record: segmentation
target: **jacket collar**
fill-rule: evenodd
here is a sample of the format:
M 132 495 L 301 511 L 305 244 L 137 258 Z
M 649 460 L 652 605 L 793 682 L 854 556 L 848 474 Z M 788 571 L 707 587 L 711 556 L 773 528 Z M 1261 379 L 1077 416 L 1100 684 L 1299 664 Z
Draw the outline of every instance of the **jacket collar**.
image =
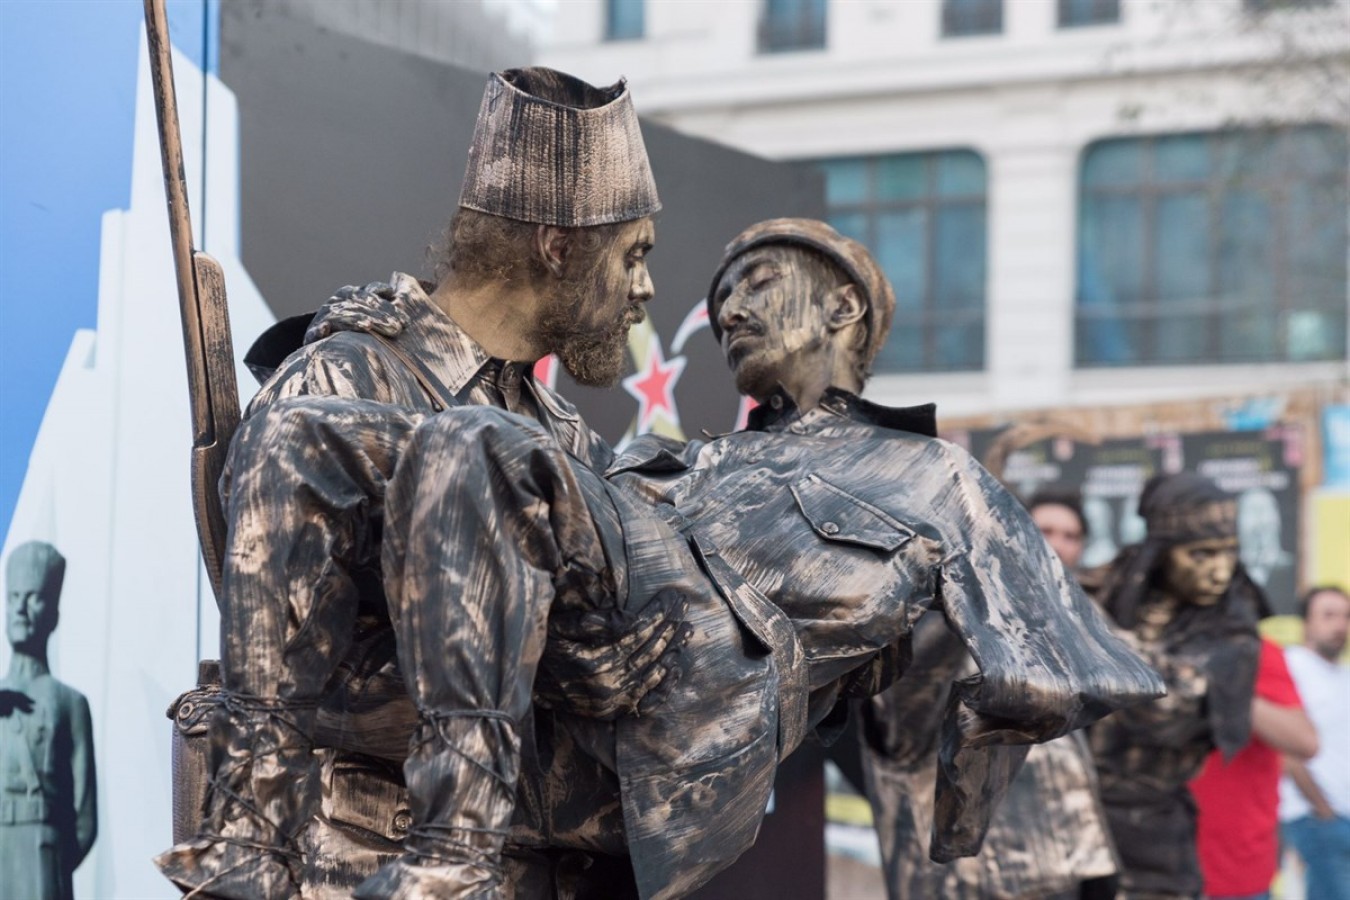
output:
M 889 407 L 866 400 L 846 390 L 832 387 L 826 390 L 817 408 L 807 413 L 801 413 L 788 393 L 780 388 L 764 403 L 750 411 L 747 426 L 748 430 L 769 431 L 784 430 L 794 423 L 829 417 L 836 417 L 930 437 L 937 437 L 936 406 L 931 403 L 908 407 Z

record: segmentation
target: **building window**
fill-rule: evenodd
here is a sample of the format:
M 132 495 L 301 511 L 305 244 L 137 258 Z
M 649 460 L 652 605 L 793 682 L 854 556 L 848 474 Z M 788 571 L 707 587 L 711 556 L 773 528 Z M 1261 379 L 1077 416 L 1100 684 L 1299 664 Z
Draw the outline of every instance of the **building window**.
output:
M 1003 26 L 1003 0 L 942 0 L 942 33 L 944 37 L 950 37 L 995 34 L 1001 33 Z
M 763 53 L 815 49 L 823 49 L 826 45 L 826 0 L 763 0 L 758 33 L 758 50 Z
M 605 39 L 611 41 L 643 39 L 645 30 L 645 0 L 606 0 Z
M 1195 363 L 1284 362 L 1342 359 L 1346 354 L 1347 298 L 1347 140 L 1344 131 L 1322 125 L 1270 130 L 1245 130 L 1105 140 L 1088 147 L 1081 168 L 1075 358 L 1081 366 L 1171 365 Z
M 1120 0 L 1058 0 L 1058 26 L 1064 28 L 1108 24 L 1120 22 Z
M 1331 0 L 1243 0 L 1243 5 L 1245 10 L 1252 13 L 1263 13 L 1272 11 L 1294 9 L 1321 7 L 1325 7 L 1330 5 Z
M 837 230 L 869 246 L 894 288 L 898 306 L 888 342 L 875 361 L 876 372 L 927 372 L 983 369 L 985 357 L 986 212 L 986 170 L 983 158 L 969 150 L 825 160 L 818 163 L 825 173 L 828 220 Z

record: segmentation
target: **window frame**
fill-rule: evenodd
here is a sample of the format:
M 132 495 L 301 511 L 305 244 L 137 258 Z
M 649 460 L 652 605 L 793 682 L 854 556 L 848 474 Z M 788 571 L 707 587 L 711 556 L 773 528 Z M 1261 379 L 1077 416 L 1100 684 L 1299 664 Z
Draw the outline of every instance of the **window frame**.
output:
M 888 342 L 877 359 L 882 361 L 901 330 L 918 330 L 920 359 L 910 362 L 901 358 L 893 361 L 899 364 L 876 368 L 877 375 L 957 374 L 986 372 L 988 368 L 989 274 L 989 166 L 984 154 L 971 147 L 953 147 L 941 149 L 827 157 L 809 161 L 822 172 L 827 165 L 862 164 L 866 186 L 862 200 L 827 203 L 826 217 L 832 225 L 844 216 L 863 215 L 865 235 L 851 235 L 867 246 L 884 270 L 885 251 L 879 244 L 878 233 L 882 216 L 913 210 L 923 211 L 922 302 L 918 310 L 906 310 L 904 297 L 899 297 Z M 942 211 L 960 209 L 979 213 L 981 220 L 981 280 L 977 304 L 965 309 L 945 307 L 937 293 L 942 280 L 938 233 Z M 887 162 L 914 157 L 923 165 L 924 190 L 917 197 L 888 199 L 881 197 L 878 184 L 881 167 Z M 965 156 L 978 162 L 980 169 L 980 192 L 942 194 L 938 183 L 941 160 Z M 978 337 L 967 358 L 955 364 L 940 362 L 942 329 L 949 328 L 968 329 Z
M 603 39 L 605 43 L 614 43 L 643 40 L 646 36 L 646 0 L 604 0 L 604 34 Z M 622 7 L 629 7 L 636 10 L 636 33 L 621 32 L 616 26 L 623 18 L 616 12 Z
M 769 55 L 826 50 L 828 46 L 829 18 L 829 0 L 800 0 L 801 6 L 794 17 L 778 19 L 773 15 L 774 0 L 761 0 L 756 30 L 756 52 L 760 55 Z
M 1325 176 L 1302 178 L 1289 167 L 1291 155 L 1300 152 L 1289 143 L 1290 134 L 1318 134 L 1335 139 L 1337 127 L 1313 122 L 1271 129 L 1251 127 L 1105 138 L 1084 146 L 1078 165 L 1077 218 L 1075 228 L 1074 368 L 1082 370 L 1146 367 L 1278 364 L 1336 361 L 1347 358 L 1345 299 L 1347 275 L 1343 258 L 1340 264 L 1341 297 L 1329 292 L 1323 304 L 1297 301 L 1309 295 L 1298 287 L 1300 278 L 1306 277 L 1295 254 L 1300 241 L 1293 206 L 1294 187 L 1334 188 L 1338 182 Z M 1239 233 L 1227 230 L 1233 220 L 1225 217 L 1225 203 L 1249 195 L 1269 205 L 1272 230 L 1266 246 L 1270 261 L 1270 304 L 1250 311 L 1272 315 L 1276 326 L 1271 344 L 1247 355 L 1226 346 L 1225 318 L 1248 312 L 1236 302 L 1242 290 L 1226 284 L 1224 245 Z M 1137 299 L 1095 309 L 1084 300 L 1089 202 L 1112 197 L 1130 198 L 1139 201 L 1139 266 L 1141 277 Z M 1204 197 L 1205 297 L 1181 300 L 1163 295 L 1159 252 L 1160 203 L 1168 198 L 1198 195 Z M 1342 313 L 1329 356 L 1300 356 L 1291 351 L 1290 323 L 1295 314 L 1331 311 L 1338 302 Z M 1139 147 L 1140 169 L 1135 183 L 1120 185 L 1087 185 L 1088 166 L 1092 153 L 1108 145 Z M 1206 164 L 1204 178 L 1158 178 L 1156 148 L 1162 141 L 1200 137 L 1205 143 Z M 1238 141 L 1277 140 L 1276 165 L 1255 175 L 1225 172 L 1223 153 L 1244 153 Z M 1198 354 L 1182 360 L 1165 355 L 1160 335 L 1194 316 L 1204 322 L 1204 347 Z M 1126 344 L 1134 340 L 1129 331 L 1137 328 L 1137 342 L 1124 359 L 1110 359 L 1108 354 L 1087 354 L 1094 340 L 1085 333 L 1090 327 L 1107 328 L 1114 319 Z M 1343 199 L 1350 203 L 1350 175 L 1340 181 Z M 1345 205 L 1340 220 L 1344 229 Z M 1106 269 L 1105 256 L 1098 266 Z
M 942 39 L 995 36 L 1004 34 L 1005 17 L 1004 12 L 1005 0 L 942 0 L 940 7 L 940 35 Z M 974 9 L 982 5 L 988 9 L 984 11 L 966 12 L 960 10 L 963 5 Z M 974 25 L 962 24 L 968 17 Z
M 1107 15 L 1095 15 L 1086 19 L 1070 21 L 1069 16 L 1076 5 L 1074 0 L 1056 0 L 1056 28 L 1069 30 L 1121 24 L 1121 0 L 1087 0 L 1093 10 L 1105 9 L 1110 11 Z

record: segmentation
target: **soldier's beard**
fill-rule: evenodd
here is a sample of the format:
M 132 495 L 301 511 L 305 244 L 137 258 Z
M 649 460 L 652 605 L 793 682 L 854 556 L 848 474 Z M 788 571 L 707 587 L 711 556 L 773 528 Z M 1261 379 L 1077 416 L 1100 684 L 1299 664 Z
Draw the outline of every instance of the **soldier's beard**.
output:
M 538 332 L 542 344 L 556 354 L 565 370 L 581 385 L 597 387 L 611 387 L 617 384 L 626 367 L 627 355 L 627 337 L 630 328 L 645 319 L 645 312 L 639 303 L 630 303 L 611 325 L 600 330 L 583 330 L 579 324 L 580 312 L 587 303 L 594 303 L 596 297 L 612 296 L 613 289 L 587 278 L 562 283 L 542 312 Z

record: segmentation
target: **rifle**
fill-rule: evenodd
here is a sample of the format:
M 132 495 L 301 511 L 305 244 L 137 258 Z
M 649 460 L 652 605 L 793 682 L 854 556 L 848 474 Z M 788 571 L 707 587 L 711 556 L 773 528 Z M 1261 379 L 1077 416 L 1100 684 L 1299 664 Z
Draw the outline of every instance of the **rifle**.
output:
M 219 606 L 226 527 L 218 487 L 231 437 L 239 424 L 240 412 L 223 272 L 217 260 L 193 247 L 181 137 L 172 68 L 171 49 L 164 0 L 145 0 L 145 16 L 150 62 L 187 365 L 192 432 L 191 475 L 194 514 L 201 550 Z

